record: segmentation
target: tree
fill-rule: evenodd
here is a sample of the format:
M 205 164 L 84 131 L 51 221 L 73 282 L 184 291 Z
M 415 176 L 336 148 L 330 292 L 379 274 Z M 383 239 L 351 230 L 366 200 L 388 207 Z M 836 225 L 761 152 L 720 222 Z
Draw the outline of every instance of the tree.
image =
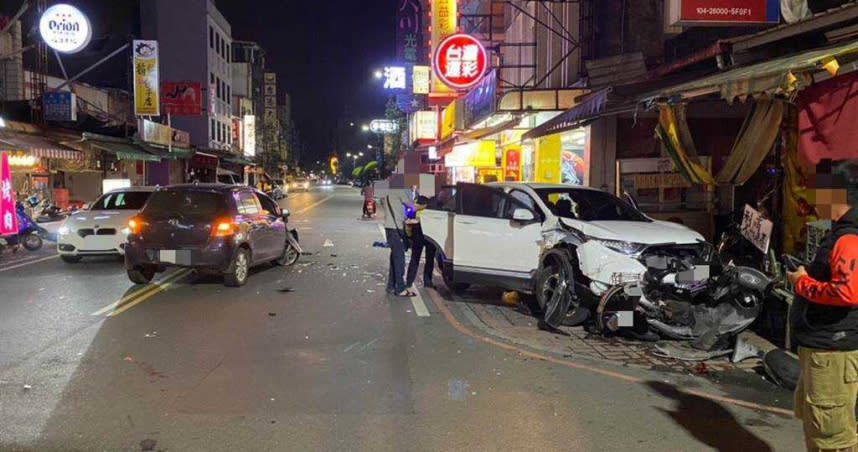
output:
M 389 153 L 384 149 L 386 155 L 384 165 L 381 172 L 391 172 L 395 168 L 402 153 L 403 144 L 401 141 L 401 131 L 406 130 L 407 126 L 407 116 L 397 106 L 393 97 L 390 97 L 386 105 L 385 112 L 385 119 L 397 121 L 399 133 L 392 135 L 392 145 Z

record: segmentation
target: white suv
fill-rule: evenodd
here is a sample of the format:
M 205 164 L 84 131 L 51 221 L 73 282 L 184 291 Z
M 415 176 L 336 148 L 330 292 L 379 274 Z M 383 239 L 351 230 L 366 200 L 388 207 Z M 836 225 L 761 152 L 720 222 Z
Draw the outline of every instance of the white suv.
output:
M 680 224 L 654 220 L 643 214 L 631 204 L 607 192 L 571 185 L 506 182 L 483 185 L 459 183 L 452 194 L 443 192 L 438 198 L 444 203 L 424 211 L 421 222 L 424 235 L 438 247 L 439 267 L 449 288 L 463 291 L 469 284 L 480 284 L 534 293 L 545 314 L 545 322 L 551 326 L 580 323 L 587 319 L 590 309 L 611 286 L 643 278 L 647 270 L 646 259 L 653 255 L 692 256 L 699 258 L 711 252 L 711 248 L 698 233 Z

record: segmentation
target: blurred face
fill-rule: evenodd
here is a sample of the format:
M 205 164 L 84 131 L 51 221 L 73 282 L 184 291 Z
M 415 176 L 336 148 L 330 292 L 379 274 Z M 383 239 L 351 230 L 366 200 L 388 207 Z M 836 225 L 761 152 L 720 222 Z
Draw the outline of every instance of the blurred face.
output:
M 843 189 L 816 189 L 813 194 L 814 198 L 814 203 L 820 220 L 828 220 L 837 221 L 850 209 L 847 199 L 847 190 Z
M 411 188 L 412 191 L 417 191 L 417 187 L 418 189 L 417 185 L 412 185 Z

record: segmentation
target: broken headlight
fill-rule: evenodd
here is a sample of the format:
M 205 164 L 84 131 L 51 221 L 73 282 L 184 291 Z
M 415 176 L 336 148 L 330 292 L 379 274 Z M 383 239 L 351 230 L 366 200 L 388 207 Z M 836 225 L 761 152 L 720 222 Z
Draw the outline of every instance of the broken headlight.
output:
M 639 243 L 615 240 L 610 240 L 591 238 L 590 239 L 608 248 L 624 255 L 635 256 L 640 254 L 645 249 L 647 245 Z

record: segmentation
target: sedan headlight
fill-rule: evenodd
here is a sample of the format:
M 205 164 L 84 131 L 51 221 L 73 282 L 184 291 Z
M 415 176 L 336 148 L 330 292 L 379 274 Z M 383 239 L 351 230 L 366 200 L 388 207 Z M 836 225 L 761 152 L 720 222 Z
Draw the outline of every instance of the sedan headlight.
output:
M 646 245 L 639 243 L 615 240 L 596 239 L 592 238 L 590 239 L 610 249 L 622 254 L 633 256 L 640 254 L 646 247 Z
M 126 236 L 129 235 L 131 231 L 130 228 L 126 227 L 122 229 L 121 230 L 121 234 Z
M 70 228 L 67 226 L 61 226 L 57 231 L 58 235 L 60 236 L 64 236 L 69 234 L 70 232 Z

